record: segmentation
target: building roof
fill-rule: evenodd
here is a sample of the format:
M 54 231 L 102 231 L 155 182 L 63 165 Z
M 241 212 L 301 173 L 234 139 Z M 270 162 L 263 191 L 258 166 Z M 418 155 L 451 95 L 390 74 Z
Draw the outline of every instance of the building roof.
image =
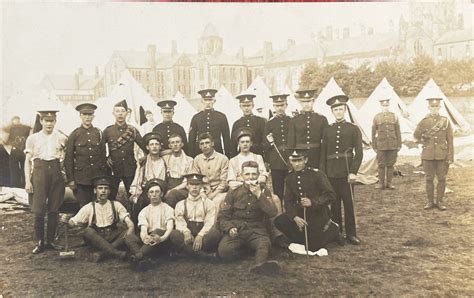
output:
M 435 44 L 445 44 L 461 42 L 465 41 L 474 40 L 474 38 L 472 28 L 468 28 L 468 29 L 457 30 L 448 32 L 443 35 L 437 40 Z
M 317 44 L 313 43 L 307 44 L 301 44 L 293 46 L 286 50 L 281 52 L 277 55 L 272 57 L 269 63 L 282 63 L 292 61 L 299 61 L 303 60 L 316 59 L 322 55 L 322 49 Z
M 210 65 L 244 65 L 244 62 L 235 56 L 229 55 L 223 53 L 217 56 L 207 55 L 205 56 L 207 60 Z
M 324 41 L 321 46 L 324 52 L 326 57 L 345 56 L 343 55 L 359 54 L 391 49 L 397 47 L 398 43 L 398 37 L 396 33 L 387 33 L 383 34 L 376 34 L 350 38 L 345 39 L 341 39 L 329 41 Z
M 76 81 L 76 75 L 46 75 L 44 79 L 48 81 L 52 86 L 56 90 L 93 90 L 96 86 L 100 79 L 99 77 L 83 75 L 78 75 L 79 82 Z
M 124 62 L 128 68 L 150 68 L 150 63 L 149 54 L 145 51 L 115 51 L 114 54 L 115 55 L 119 56 Z

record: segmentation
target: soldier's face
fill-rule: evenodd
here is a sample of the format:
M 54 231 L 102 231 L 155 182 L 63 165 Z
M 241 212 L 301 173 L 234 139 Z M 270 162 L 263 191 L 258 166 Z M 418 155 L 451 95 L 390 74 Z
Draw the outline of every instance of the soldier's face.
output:
M 55 123 L 56 125 L 56 120 L 45 119 L 41 119 L 40 121 L 43 127 L 43 130 L 49 133 L 53 131 L 54 129 Z
M 149 141 L 146 147 L 150 154 L 159 154 L 161 147 L 161 145 L 159 141 L 155 139 L 153 139 Z
M 163 121 L 171 121 L 173 118 L 174 114 L 174 110 L 162 110 L 161 113 L 163 117 Z
M 113 112 L 113 114 L 117 122 L 121 123 L 124 122 L 128 114 L 127 109 L 126 109 L 123 107 L 114 107 Z
M 310 101 L 305 100 L 307 101 L 300 101 L 300 103 L 302 110 L 306 112 L 311 111 L 313 110 L 314 100 L 308 100 Z
M 242 170 L 242 176 L 245 182 L 254 181 L 255 181 L 258 179 L 259 173 L 257 168 L 253 167 L 244 167 Z
M 211 154 L 214 149 L 214 142 L 209 139 L 203 139 L 199 141 L 199 146 L 201 151 L 206 155 Z
M 332 108 L 332 112 L 336 120 L 339 121 L 344 119 L 344 117 L 346 110 L 346 106 L 344 105 L 340 105 Z
M 169 142 L 169 148 L 174 152 L 179 152 L 182 148 L 184 144 L 183 143 L 180 137 L 173 137 L 168 140 Z
M 94 118 L 94 114 L 92 113 L 81 113 L 80 116 L 81 120 L 83 125 L 88 126 L 90 126 L 91 125 Z
M 202 188 L 202 183 L 188 182 L 186 187 L 187 187 L 188 190 L 190 195 L 194 197 L 198 196 L 199 195 Z
M 97 185 L 95 188 L 95 190 L 96 196 L 98 200 L 103 202 L 107 200 L 109 196 L 110 192 L 110 187 L 107 185 Z
M 215 102 L 215 99 L 213 98 L 203 98 L 202 101 L 203 106 L 205 110 L 212 109 Z
M 156 185 L 149 188 L 147 194 L 151 204 L 155 206 L 161 203 L 161 196 L 162 192 L 160 187 Z
M 145 116 L 148 122 L 153 122 L 154 121 L 154 117 L 153 114 L 146 114 L 146 116 Z
M 289 159 L 291 167 L 292 165 L 293 170 L 297 172 L 303 170 L 305 167 L 308 159 L 305 157 L 306 158 L 293 159 Z
M 280 116 L 285 114 L 285 111 L 287 107 L 287 104 L 285 103 L 281 104 L 283 103 L 277 103 L 279 104 L 274 104 L 275 113 Z
M 252 142 L 250 136 L 242 136 L 238 141 L 239 149 L 240 147 L 240 152 L 249 152 L 252 145 Z
M 252 114 L 252 112 L 254 105 L 253 103 L 242 103 L 241 105 L 240 103 L 240 107 L 244 115 L 248 115 Z
M 439 113 L 440 108 L 440 104 L 438 103 L 430 103 L 428 107 L 431 114 L 436 115 Z

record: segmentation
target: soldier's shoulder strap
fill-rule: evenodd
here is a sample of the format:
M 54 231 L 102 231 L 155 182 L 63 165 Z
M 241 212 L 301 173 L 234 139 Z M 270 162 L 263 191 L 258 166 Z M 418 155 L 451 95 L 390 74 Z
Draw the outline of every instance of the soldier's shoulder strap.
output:
M 314 172 L 319 172 L 319 169 L 311 167 L 309 167 L 307 168 Z

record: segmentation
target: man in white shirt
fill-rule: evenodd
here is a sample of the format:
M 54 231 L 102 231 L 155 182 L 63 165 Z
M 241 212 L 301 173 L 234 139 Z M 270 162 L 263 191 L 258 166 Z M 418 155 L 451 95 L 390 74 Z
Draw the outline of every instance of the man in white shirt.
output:
M 99 262 L 106 256 L 111 256 L 123 260 L 126 256 L 126 252 L 117 249 L 124 244 L 132 251 L 138 240 L 134 233 L 134 225 L 130 218 L 129 214 L 125 208 L 120 202 L 113 200 L 109 200 L 111 181 L 110 177 L 104 176 L 94 178 L 94 192 L 97 199 L 82 207 L 76 215 L 68 220 L 65 218 L 61 219 L 66 222 L 71 226 L 83 225 L 87 226 L 84 230 L 82 235 L 86 243 L 87 243 L 101 251 L 95 254 L 95 261 Z M 126 227 L 122 224 L 125 223 Z
M 39 111 L 42 130 L 29 136 L 26 141 L 25 146 L 25 189 L 27 193 L 32 194 L 29 198 L 30 207 L 34 213 L 34 230 L 36 245 L 32 252 L 34 255 L 42 252 L 46 249 L 51 249 L 60 250 L 61 247 L 53 243 L 56 232 L 58 220 L 58 211 L 64 200 L 65 186 L 65 182 L 61 170 L 60 159 L 64 159 L 64 150 L 67 138 L 62 134 L 54 130 L 56 122 L 56 111 Z M 47 222 L 46 241 L 44 241 L 45 219 L 46 211 L 48 220 Z
M 144 188 L 150 201 L 150 204 L 141 210 L 138 216 L 138 223 L 140 239 L 143 244 L 142 246 L 134 246 L 133 251 L 136 251 L 132 259 L 132 264 L 136 269 L 141 270 L 145 270 L 149 260 L 146 258 L 159 251 L 169 249 L 169 241 L 167 241 L 173 229 L 174 223 L 174 209 L 162 201 L 163 194 L 166 189 L 166 184 L 163 180 L 157 179 L 153 179 L 148 181 Z
M 189 193 L 187 198 L 177 203 L 175 210 L 176 229 L 172 231 L 170 238 L 179 251 L 182 251 L 187 254 L 196 256 L 203 255 L 202 252 L 212 253 L 216 251 L 218 243 L 221 237 L 221 233 L 214 226 L 216 219 L 216 208 L 214 202 L 209 199 L 204 195 L 202 195 L 202 180 L 205 175 L 199 174 L 189 174 L 185 176 L 187 183 L 186 187 Z
M 154 122 L 154 117 L 153 113 L 149 110 L 146 110 L 145 112 L 145 116 L 147 120 L 147 121 L 140 126 L 141 132 L 143 135 L 148 133 L 151 132 L 156 125 L 155 120 Z
M 168 192 L 175 190 L 186 189 L 186 181 L 184 181 L 183 176 L 190 173 L 192 170 L 193 158 L 187 156 L 183 149 L 184 144 L 182 139 L 180 135 L 176 134 L 171 134 L 168 140 L 169 146 L 171 153 L 166 155 L 162 157 L 165 162 L 167 171 L 166 173 L 167 181 Z

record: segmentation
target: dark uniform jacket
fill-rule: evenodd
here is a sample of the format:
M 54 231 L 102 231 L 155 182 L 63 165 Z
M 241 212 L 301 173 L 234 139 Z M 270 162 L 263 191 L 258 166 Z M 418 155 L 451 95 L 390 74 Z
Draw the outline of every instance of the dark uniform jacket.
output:
M 290 120 L 289 124 L 288 133 L 288 147 L 291 148 L 303 149 L 320 148 L 322 138 L 324 129 L 328 126 L 328 122 L 326 117 L 317 113 L 313 112 L 301 112 L 300 114 Z
M 453 139 L 453 133 L 450 121 L 446 117 L 438 115 L 436 116 L 428 115 L 420 121 L 415 130 L 414 135 L 415 139 L 420 140 L 423 145 L 423 149 L 421 157 L 424 160 L 454 160 Z
M 108 147 L 109 152 L 109 156 L 112 160 L 112 175 L 116 177 L 130 177 L 134 176 L 136 168 L 136 161 L 134 155 L 134 143 L 136 143 L 142 150 L 147 151 L 141 135 L 136 128 L 128 124 L 121 126 L 114 124 L 105 129 L 103 134 L 104 140 Z
M 372 145 L 375 150 L 397 150 L 401 148 L 401 135 L 399 122 L 397 116 L 392 112 L 382 112 L 375 115 L 373 122 L 372 131 Z
M 287 160 L 287 142 L 289 123 L 291 118 L 286 115 L 280 116 L 276 116 L 270 119 L 266 124 L 264 136 L 265 138 L 270 133 L 272 133 L 275 145 L 278 149 L 286 162 Z M 264 145 L 265 157 L 265 161 L 269 163 L 271 169 L 287 170 L 287 166 L 277 152 L 276 149 L 267 142 L 265 142 Z
M 223 233 L 227 234 L 231 228 L 237 228 L 240 237 L 247 237 L 254 233 L 262 235 L 267 235 L 268 233 L 264 221 L 265 216 L 269 218 L 273 217 L 277 215 L 277 210 L 272 201 L 271 193 L 267 188 L 263 191 L 259 198 L 255 197 L 249 189 L 247 185 L 243 184 L 237 188 L 228 192 L 224 201 L 222 204 L 218 217 L 218 226 Z
M 102 132 L 99 128 L 93 126 L 87 129 L 82 125 L 71 133 L 67 141 L 66 146 L 64 164 L 66 172 L 67 182 L 73 181 L 77 184 L 88 185 L 92 185 L 92 178 L 107 174 L 106 155 L 106 149 L 103 137 Z
M 16 153 L 18 153 L 22 155 L 24 155 L 25 144 L 31 130 L 31 127 L 21 124 L 15 124 L 17 125 L 12 125 L 5 128 L 4 130 L 9 134 L 7 142 L 8 145 L 9 143 L 12 147 L 11 150 Z
M 211 134 L 215 145 L 214 149 L 221 153 L 225 153 L 226 156 L 230 157 L 230 139 L 228 122 L 226 116 L 221 112 L 213 110 L 205 110 L 194 115 L 191 121 L 189 133 L 189 154 L 192 158 L 201 153 L 197 139 L 199 135 L 206 132 Z M 222 136 L 223 145 L 221 141 L 221 136 Z
M 355 125 L 345 121 L 340 122 L 335 122 L 325 129 L 322 143 L 321 152 L 320 169 L 326 173 L 327 177 L 332 178 L 340 178 L 347 177 L 350 173 L 357 174 L 363 159 L 362 138 L 360 129 Z M 348 164 L 346 166 L 346 156 Z
M 186 132 L 182 126 L 174 122 L 170 121 L 171 122 L 164 122 L 160 123 L 153 128 L 153 132 L 155 132 L 159 133 L 161 137 L 161 141 L 162 149 L 163 150 L 169 149 L 169 137 L 173 134 L 177 134 L 181 136 L 184 146 L 183 145 L 183 150 L 187 155 L 188 151 L 188 148 Z
M 306 197 L 311 200 L 312 206 L 307 208 L 307 215 L 308 221 L 322 228 L 329 220 L 331 216 L 329 206 L 329 204 L 335 200 L 336 195 L 330 183 L 325 174 L 317 169 L 307 167 L 301 171 L 293 171 L 289 173 L 285 179 L 285 184 L 284 201 L 285 211 L 288 218 L 292 219 L 296 216 L 303 218 L 304 208 L 301 204 L 301 198 Z
M 248 128 L 252 133 L 252 143 L 251 152 L 258 154 L 263 156 L 264 150 L 264 143 L 266 139 L 264 134 L 265 132 L 266 121 L 264 118 L 254 115 L 250 115 L 248 116 L 244 116 L 240 118 L 234 123 L 232 127 L 231 140 L 231 156 L 233 157 L 238 154 L 237 147 L 238 146 L 237 137 L 239 133 L 241 128 Z

